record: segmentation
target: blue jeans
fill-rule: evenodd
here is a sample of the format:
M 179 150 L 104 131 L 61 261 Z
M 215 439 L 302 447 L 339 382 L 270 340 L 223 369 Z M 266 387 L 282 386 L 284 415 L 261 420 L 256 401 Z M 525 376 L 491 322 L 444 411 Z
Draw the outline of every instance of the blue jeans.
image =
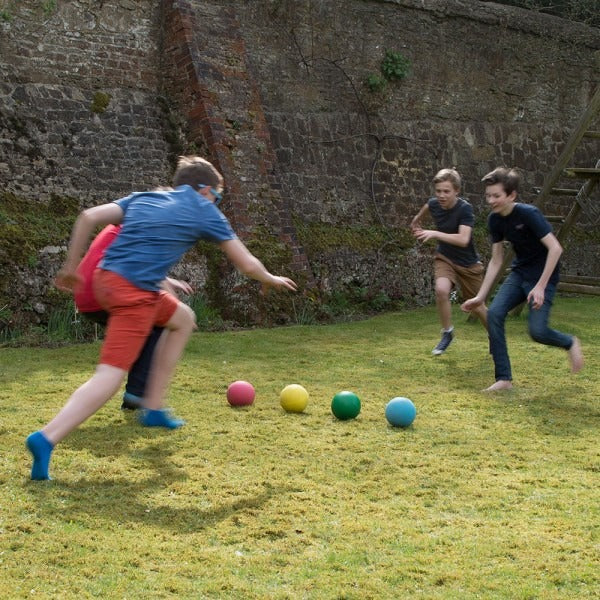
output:
M 149 335 L 138 357 L 132 366 L 128 374 L 125 390 L 129 393 L 140 398 L 144 397 L 147 382 L 155 348 L 163 332 L 164 328 L 155 326 Z
M 524 280 L 520 276 L 512 271 L 499 289 L 488 310 L 488 331 L 490 343 L 490 351 L 494 360 L 496 381 L 501 380 L 512 380 L 512 374 L 510 360 L 508 355 L 505 332 L 505 321 L 509 312 L 527 299 L 527 296 L 536 284 Z M 550 283 L 546 286 L 543 306 L 538 309 L 529 308 L 528 319 L 528 325 L 529 333 L 533 340 L 542 344 L 568 349 L 572 346 L 573 336 L 551 329 L 548 324 L 552 303 L 556 290 L 556 286 Z

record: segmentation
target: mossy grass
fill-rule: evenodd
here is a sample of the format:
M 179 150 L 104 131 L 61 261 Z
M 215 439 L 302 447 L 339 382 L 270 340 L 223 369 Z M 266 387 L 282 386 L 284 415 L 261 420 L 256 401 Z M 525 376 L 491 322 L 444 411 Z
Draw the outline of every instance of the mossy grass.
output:
M 595 298 L 557 298 L 552 323 L 581 337 L 588 363 L 581 374 L 570 375 L 565 352 L 532 343 L 526 332 L 526 312 L 506 323 L 515 378 L 515 391 L 494 395 L 480 393 L 494 378 L 484 330 L 455 309 L 456 339 L 441 358 L 429 355 L 440 334 L 434 307 L 390 314 L 350 323 L 194 334 L 172 382 L 169 403 L 188 425 L 175 432 L 144 429 L 119 409 L 119 395 L 55 449 L 49 482 L 31 482 L 24 438 L 52 418 L 70 393 L 91 374 L 98 352 L 98 343 L 58 348 L 0 349 L 2 463 L 0 470 L 0 562 L 6 598 L 87 598 L 376 599 L 389 598 L 460 599 L 593 598 L 600 594 L 598 559 L 600 508 L 598 501 L 598 400 L 600 328 L 594 318 L 600 304 Z M 391 428 L 383 417 L 386 403 L 397 394 L 411 398 L 419 411 L 408 429 Z M 362 411 L 356 420 L 336 421 L 329 408 L 334 393 L 351 390 L 361 397 Z M 279 405 L 279 391 L 289 383 L 301 383 L 310 393 L 308 408 L 301 414 L 286 414 Z M 224 398 L 228 384 L 239 378 L 252 382 L 258 392 L 252 407 L 232 409 Z

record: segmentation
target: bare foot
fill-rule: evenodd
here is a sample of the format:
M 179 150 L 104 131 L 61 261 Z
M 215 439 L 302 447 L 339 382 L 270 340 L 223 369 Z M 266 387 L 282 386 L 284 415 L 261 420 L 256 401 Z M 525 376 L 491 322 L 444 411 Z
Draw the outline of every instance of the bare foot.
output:
M 584 359 L 583 355 L 580 341 L 577 337 L 573 337 L 573 342 L 571 347 L 568 351 L 569 359 L 571 366 L 571 370 L 574 374 L 578 372 L 583 368 L 584 364 Z
M 513 388 L 511 381 L 507 380 L 497 380 L 494 384 L 483 390 L 485 392 L 494 392 L 498 391 L 509 390 Z

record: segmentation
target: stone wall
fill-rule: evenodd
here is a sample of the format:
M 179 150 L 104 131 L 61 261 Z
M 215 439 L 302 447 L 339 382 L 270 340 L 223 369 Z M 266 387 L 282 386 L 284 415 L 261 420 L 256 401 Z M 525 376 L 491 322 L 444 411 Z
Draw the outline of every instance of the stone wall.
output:
M 49 307 L 62 300 L 50 283 L 61 261 L 69 230 L 79 209 L 125 195 L 134 189 L 153 187 L 164 182 L 171 172 L 166 141 L 164 108 L 157 101 L 160 79 L 159 61 L 160 13 L 157 3 L 120 0 L 106 2 L 77 1 L 52 4 L 31 1 L 1 3 L 0 34 L 0 178 L 1 207 L 0 282 L 0 324 L 47 318 Z M 60 205 L 68 214 L 69 227 L 58 218 L 55 207 Z
M 169 170 L 164 132 L 164 116 L 157 99 L 160 72 L 157 66 L 159 61 L 158 42 L 160 35 L 159 10 L 156 2 L 135 2 L 124 0 L 105 2 L 76 0 L 71 2 L 58 2 L 55 9 L 47 13 L 42 8 L 43 3 L 30 1 L 8 3 L 9 20 L 1 21 L 0 54 L 3 77 L 0 83 L 0 100 L 2 136 L 0 171 L 4 190 L 49 201 L 51 194 L 78 196 L 87 204 L 96 203 L 139 187 L 153 186 L 164 182 Z
M 526 201 L 533 200 L 532 189 L 541 185 L 599 82 L 600 30 L 551 17 L 486 2 L 451 0 L 167 0 L 160 2 L 121 0 L 59 2 L 54 6 L 29 0 L 3 1 L 0 5 L 0 178 L 4 204 L 39 205 L 39 213 L 53 220 L 57 205 L 70 207 L 72 218 L 80 208 L 169 181 L 175 155 L 186 152 L 205 153 L 225 174 L 227 185 L 226 213 L 243 238 L 271 268 L 290 270 L 313 292 L 358 290 L 416 304 L 431 300 L 430 247 L 418 247 L 407 234 L 406 225 L 430 193 L 430 179 L 438 168 L 455 165 L 464 176 L 464 194 L 474 205 L 482 231 L 486 213 L 479 178 L 499 163 L 523 169 Z M 12 314 L 34 310 L 43 321 L 53 297 L 50 281 L 60 261 L 69 230 L 62 226 L 18 247 L 23 225 L 12 210 L 0 212 L 2 236 L 12 243 L 0 245 L 0 306 L 9 306 Z M 400 52 L 412 62 L 409 77 L 373 94 L 364 81 L 378 70 L 386 51 Z M 566 255 L 567 270 L 599 275 L 595 240 L 588 239 Z M 240 279 L 221 266 L 223 281 L 217 296 L 228 297 L 239 318 L 250 296 L 235 289 Z M 194 253 L 177 272 L 203 290 L 209 277 L 206 259 Z M 579 166 L 593 166 L 598 147 L 589 142 L 577 154 Z M 242 315 L 242 322 L 260 322 L 261 314 L 253 312 Z M 488 252 L 483 234 L 479 249 Z M 557 204 L 547 210 L 565 210 Z
M 521 168 L 524 176 L 524 201 L 534 200 L 534 187 L 540 187 L 599 82 L 600 60 L 600 31 L 544 15 L 483 2 L 448 0 L 392 0 L 383 2 L 307 1 L 235 3 L 261 88 L 264 109 L 269 120 L 284 189 L 296 215 L 312 223 L 382 225 L 388 230 L 387 250 L 406 245 L 402 233 L 431 190 L 429 181 L 438 168 L 455 165 L 464 176 L 464 194 L 473 204 L 482 225 L 487 214 L 480 184 L 481 177 L 500 163 Z M 313 269 L 328 272 L 331 284 L 355 277 L 370 284 L 381 253 L 346 247 L 347 261 L 331 259 L 336 250 L 318 255 L 308 251 Z M 428 253 L 418 250 L 385 263 L 375 282 L 393 293 L 412 291 L 395 286 L 399 272 L 419 301 L 430 297 L 429 281 L 420 279 L 427 271 L 420 259 Z M 364 84 L 369 75 L 377 72 L 386 50 L 403 53 L 412 63 L 411 74 L 401 82 L 389 84 L 383 93 L 370 93 Z M 576 165 L 592 167 L 598 155 L 598 142 L 589 142 L 578 153 Z M 591 266 L 578 252 L 567 254 L 566 269 L 590 272 Z M 564 212 L 565 206 L 548 206 L 555 214 Z M 592 255 L 599 246 L 590 242 Z M 479 246 L 487 254 L 488 244 Z

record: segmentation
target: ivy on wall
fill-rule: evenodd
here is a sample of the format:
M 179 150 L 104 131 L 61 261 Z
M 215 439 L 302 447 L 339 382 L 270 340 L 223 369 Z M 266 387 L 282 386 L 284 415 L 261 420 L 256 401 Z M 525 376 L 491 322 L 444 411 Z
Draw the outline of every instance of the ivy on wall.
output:
M 383 91 L 386 87 L 388 82 L 399 81 L 408 76 L 411 68 L 411 63 L 409 59 L 405 57 L 402 53 L 389 50 L 387 50 L 380 66 L 380 72 L 369 75 L 366 82 L 367 87 L 370 91 L 375 93 Z

